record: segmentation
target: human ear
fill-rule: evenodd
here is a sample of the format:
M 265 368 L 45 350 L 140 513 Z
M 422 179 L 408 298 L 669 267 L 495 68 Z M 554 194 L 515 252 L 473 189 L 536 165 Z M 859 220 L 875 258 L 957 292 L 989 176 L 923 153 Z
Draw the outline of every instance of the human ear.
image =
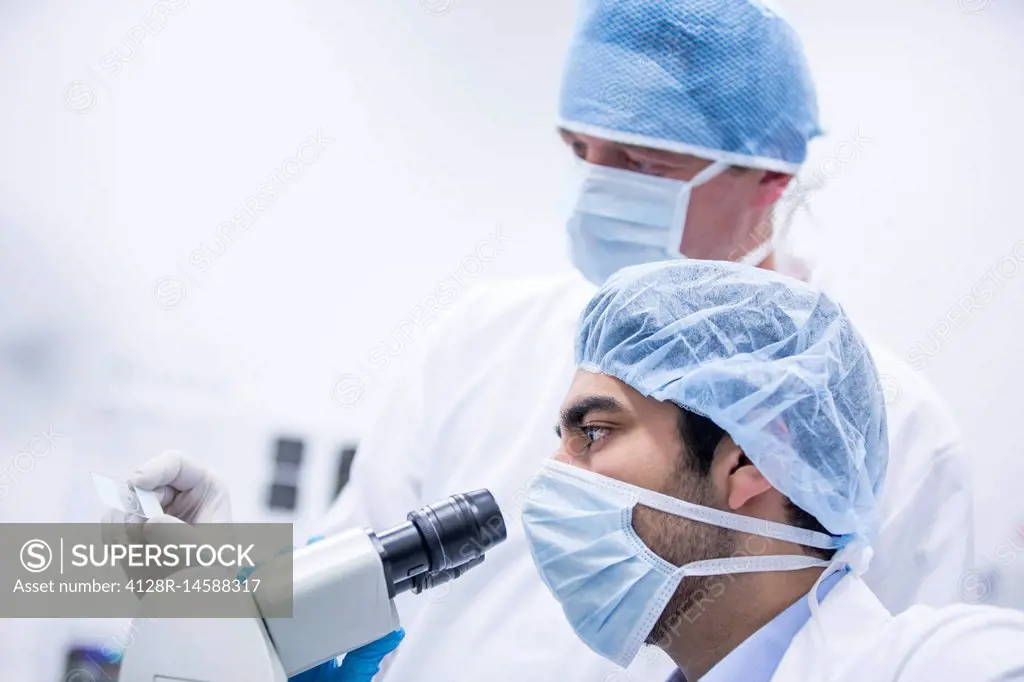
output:
M 723 497 L 729 509 L 735 511 L 744 507 L 752 500 L 763 493 L 773 489 L 772 485 L 749 459 L 740 447 L 729 436 L 725 436 L 716 448 L 713 468 L 717 471 L 716 476 L 720 481 Z
M 790 174 L 772 171 L 766 171 L 759 181 L 757 194 L 755 200 L 755 204 L 757 208 L 765 208 L 773 205 L 781 198 L 790 182 L 794 177 Z

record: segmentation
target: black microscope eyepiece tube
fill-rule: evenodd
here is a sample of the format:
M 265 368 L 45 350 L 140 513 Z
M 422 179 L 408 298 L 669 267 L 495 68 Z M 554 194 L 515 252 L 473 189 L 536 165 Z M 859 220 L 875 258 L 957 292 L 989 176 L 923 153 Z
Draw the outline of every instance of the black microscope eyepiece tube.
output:
M 421 534 L 412 523 L 407 521 L 395 527 L 380 533 L 368 532 L 376 547 L 381 558 L 391 597 L 403 590 L 396 590 L 395 585 L 409 578 L 429 570 L 429 557 Z
M 499 507 L 490 492 L 484 489 L 453 496 L 409 513 L 406 522 L 381 533 L 369 533 L 380 553 L 388 581 L 390 597 L 410 589 L 417 593 L 456 578 L 483 561 L 484 553 L 507 538 L 506 528 Z

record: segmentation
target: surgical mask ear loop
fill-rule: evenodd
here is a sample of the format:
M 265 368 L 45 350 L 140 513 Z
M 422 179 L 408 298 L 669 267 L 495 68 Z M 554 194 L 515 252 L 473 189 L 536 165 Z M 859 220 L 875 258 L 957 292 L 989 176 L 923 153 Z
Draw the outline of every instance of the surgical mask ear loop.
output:
M 684 232 L 693 189 L 702 185 L 719 175 L 729 168 L 729 164 L 721 161 L 716 161 L 699 172 L 692 180 L 684 183 L 678 194 L 673 217 L 673 226 L 668 237 L 668 242 L 665 246 L 668 253 L 676 256 L 685 258 L 681 251 Z
M 775 246 L 773 238 L 769 238 L 753 249 L 739 258 L 736 262 L 742 265 L 756 266 L 761 264 L 771 253 L 775 251 Z

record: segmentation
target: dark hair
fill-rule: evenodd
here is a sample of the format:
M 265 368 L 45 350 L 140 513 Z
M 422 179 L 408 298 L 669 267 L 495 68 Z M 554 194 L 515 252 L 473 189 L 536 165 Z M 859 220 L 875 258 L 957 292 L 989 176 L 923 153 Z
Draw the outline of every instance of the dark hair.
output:
M 725 434 L 724 430 L 708 418 L 680 407 L 680 415 L 678 421 L 678 431 L 680 439 L 688 453 L 686 464 L 690 470 L 705 478 L 710 472 L 715 449 Z M 830 534 L 815 517 L 787 499 L 787 510 L 793 526 L 826 534 Z M 830 559 L 835 554 L 835 550 L 820 549 L 807 547 L 804 551 L 825 559 Z

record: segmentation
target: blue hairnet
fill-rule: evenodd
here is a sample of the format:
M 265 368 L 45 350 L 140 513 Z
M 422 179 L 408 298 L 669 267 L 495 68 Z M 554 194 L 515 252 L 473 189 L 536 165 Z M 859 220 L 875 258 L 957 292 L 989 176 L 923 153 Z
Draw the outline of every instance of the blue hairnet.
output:
M 873 539 L 878 527 L 877 506 L 889 456 L 884 401 L 877 372 L 866 345 L 837 303 L 803 282 L 765 270 L 724 262 L 678 260 L 628 267 L 615 274 L 592 299 L 580 317 L 575 356 L 580 368 L 616 377 L 644 395 L 675 404 L 710 419 L 727 432 L 774 487 L 817 520 L 833 535 Z
M 808 142 L 821 133 L 814 87 L 799 39 L 791 25 L 756 0 L 582 0 L 563 78 L 559 124 L 566 129 L 624 143 L 683 153 L 731 164 L 794 173 L 806 157 Z

